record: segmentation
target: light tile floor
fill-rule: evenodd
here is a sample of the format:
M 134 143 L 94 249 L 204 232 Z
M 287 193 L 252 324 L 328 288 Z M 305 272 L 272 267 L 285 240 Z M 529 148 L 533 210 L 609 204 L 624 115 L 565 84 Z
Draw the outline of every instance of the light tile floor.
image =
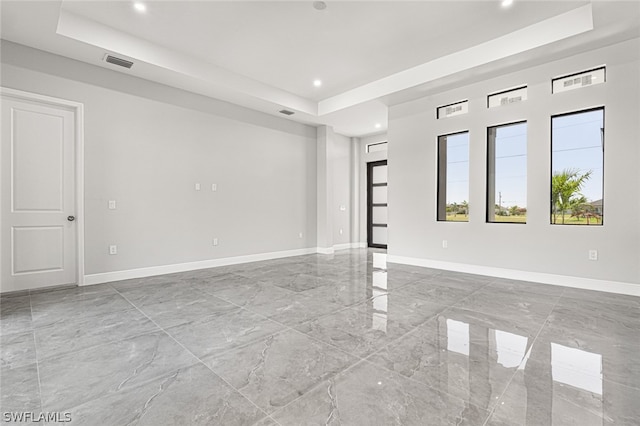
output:
M 330 255 L 311 255 L 76 288 L 0 297 L 1 397 L 2 424 L 14 424 L 5 413 L 70 413 L 71 425 L 353 425 L 640 425 L 640 298 L 397 265 L 385 266 L 384 254 L 365 250 L 350 250 Z

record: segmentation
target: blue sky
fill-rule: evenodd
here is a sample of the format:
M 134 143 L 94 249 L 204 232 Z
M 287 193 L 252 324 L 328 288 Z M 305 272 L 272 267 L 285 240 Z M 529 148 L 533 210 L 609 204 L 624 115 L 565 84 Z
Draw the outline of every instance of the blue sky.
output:
M 499 193 L 502 193 L 502 207 L 509 207 L 514 206 L 527 207 L 527 123 L 519 123 L 517 124 L 502 126 L 497 128 L 495 144 L 496 159 L 495 164 L 495 203 L 499 204 Z
M 604 126 L 603 109 L 581 113 L 556 117 L 552 120 L 552 168 L 554 172 L 570 168 L 577 169 L 582 173 L 592 171 L 591 177 L 584 185 L 581 192 L 589 201 L 594 201 L 602 198 L 603 190 L 603 152 L 601 130 Z
M 582 173 L 592 171 L 592 176 L 583 187 L 582 192 L 589 201 L 594 201 L 602 198 L 603 151 L 601 141 L 601 129 L 603 125 L 603 110 L 596 110 L 587 112 L 556 117 L 552 121 L 553 140 L 552 145 L 552 170 L 577 169 Z M 496 135 L 496 159 L 495 170 L 496 174 L 495 197 L 497 204 L 499 199 L 498 191 L 502 193 L 502 207 L 514 206 L 527 207 L 527 123 L 519 123 L 498 127 Z M 447 203 L 469 201 L 469 132 L 447 136 Z
M 447 204 L 456 203 L 460 204 L 461 202 L 469 200 L 469 132 L 447 136 L 447 175 L 446 198 Z

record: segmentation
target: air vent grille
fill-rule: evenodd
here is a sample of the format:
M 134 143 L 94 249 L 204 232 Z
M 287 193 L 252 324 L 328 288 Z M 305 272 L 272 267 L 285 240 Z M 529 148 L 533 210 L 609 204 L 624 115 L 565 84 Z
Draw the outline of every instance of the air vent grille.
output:
M 280 110 L 279 112 L 285 115 L 289 116 L 294 114 L 294 112 L 289 110 L 283 109 L 284 110 Z
M 133 62 L 107 54 L 104 59 L 107 63 L 109 63 L 129 69 L 133 66 Z

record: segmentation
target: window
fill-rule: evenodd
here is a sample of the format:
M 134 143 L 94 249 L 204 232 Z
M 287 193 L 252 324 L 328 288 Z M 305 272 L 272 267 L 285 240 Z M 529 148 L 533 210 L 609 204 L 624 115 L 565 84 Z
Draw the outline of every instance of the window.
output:
M 527 122 L 522 122 L 490 127 L 487 132 L 487 222 L 514 223 L 526 223 L 527 203 Z
M 602 67 L 552 79 L 552 93 L 559 93 L 599 84 L 605 83 L 606 79 L 606 71 L 605 67 Z
M 551 162 L 552 166 L 551 187 L 551 224 L 588 225 L 602 225 L 603 221 L 604 112 L 604 107 L 590 110 L 554 116 L 551 118 L 552 132 L 552 155 Z
M 488 95 L 487 98 L 487 108 L 493 108 L 500 107 L 509 105 L 527 100 L 527 86 L 524 86 L 517 88 L 503 91 Z
M 468 221 L 469 207 L 468 203 L 469 195 L 469 131 L 457 133 L 438 137 L 438 170 L 437 221 L 455 221 L 464 222 Z
M 366 145 L 366 153 L 369 153 L 381 151 L 387 151 L 388 142 L 384 141 L 386 142 L 381 142 L 371 143 Z
M 460 115 L 468 113 L 468 100 L 464 100 L 459 102 L 447 105 L 441 106 L 436 109 L 436 118 L 439 119 Z

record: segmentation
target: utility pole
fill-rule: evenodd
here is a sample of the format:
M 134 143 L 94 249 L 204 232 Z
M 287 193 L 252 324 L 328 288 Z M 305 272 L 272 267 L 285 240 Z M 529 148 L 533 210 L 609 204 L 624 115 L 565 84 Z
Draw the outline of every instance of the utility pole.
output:
M 499 212 L 501 215 L 502 211 L 502 196 L 500 190 L 499 192 Z

